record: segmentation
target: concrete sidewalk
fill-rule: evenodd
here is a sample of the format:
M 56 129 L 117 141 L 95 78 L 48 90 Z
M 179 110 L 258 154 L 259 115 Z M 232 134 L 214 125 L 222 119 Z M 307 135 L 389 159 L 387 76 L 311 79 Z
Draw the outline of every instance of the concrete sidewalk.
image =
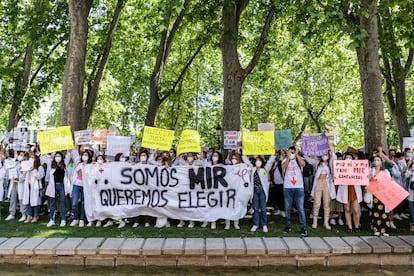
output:
M 182 267 L 195 266 L 199 267 L 208 266 L 245 266 L 254 267 L 287 265 L 299 267 L 313 265 L 332 266 L 355 265 L 405 265 L 414 266 L 414 236 L 374 237 L 370 236 L 360 237 L 351 236 L 342 238 L 336 237 L 310 237 L 298 238 L 294 237 L 268 238 L 151 238 L 144 239 L 140 238 L 36 238 L 0 238 L 0 264 L 9 263 L 31 265 L 55 265 L 60 264 L 82 266 L 105 266 L 116 267 L 124 265 L 145 266 L 161 266 Z

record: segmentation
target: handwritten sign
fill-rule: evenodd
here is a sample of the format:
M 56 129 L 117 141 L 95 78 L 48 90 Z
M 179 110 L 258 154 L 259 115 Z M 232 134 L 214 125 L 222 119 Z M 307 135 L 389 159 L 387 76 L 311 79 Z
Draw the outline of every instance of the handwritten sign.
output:
M 274 154 L 274 131 L 259 131 L 257 132 L 243 132 L 242 138 L 243 150 L 243 155 L 270 155 Z
M 142 142 L 142 147 L 153 149 L 166 150 L 170 150 L 174 137 L 174 131 L 165 129 L 158 128 L 146 126 L 144 128 Z
M 414 148 L 414 137 L 403 137 L 403 151 L 406 148 L 410 148 L 412 151 Z
M 24 161 L 21 162 L 20 170 L 24 172 L 29 171 L 33 168 L 34 164 L 34 161 L 31 159 Z
M 409 194 L 407 191 L 395 182 L 385 173 L 382 170 L 367 187 L 367 190 L 371 192 L 374 195 L 382 202 L 391 210 L 392 210 L 402 202 Z
M 115 136 L 116 131 L 112 130 L 94 130 L 92 134 L 91 140 L 91 144 L 107 144 L 107 137 L 110 136 Z
M 37 134 L 40 147 L 42 153 L 48 153 L 65 150 L 69 150 L 73 149 L 73 145 L 72 134 L 69 126 L 63 126 L 55 129 L 54 130 L 38 132 Z
M 329 149 L 329 145 L 328 138 L 325 134 L 320 134 L 322 135 L 312 136 L 308 136 L 302 135 L 302 151 L 304 155 L 311 156 L 321 156 L 327 154 Z
M 107 144 L 106 155 L 110 156 L 114 156 L 119 153 L 123 153 L 125 157 L 130 155 L 130 146 L 131 140 L 129 136 L 108 136 L 107 139 Z
M 333 164 L 334 176 L 334 185 L 369 185 L 369 180 L 368 176 L 369 172 L 369 167 L 368 160 L 334 160 Z
M 224 149 L 237 149 L 239 146 L 240 136 L 240 132 L 238 131 L 224 131 L 223 134 L 223 139 L 224 137 L 223 143 Z
M 77 145 L 81 145 L 90 144 L 92 135 L 92 129 L 88 129 L 86 130 L 74 131 L 75 144 Z
M 275 131 L 275 145 L 278 150 L 282 149 L 286 149 L 292 146 L 293 144 L 292 138 L 292 134 L 291 129 L 287 129 L 283 130 L 279 130 Z
M 177 147 L 177 154 L 180 155 L 181 153 L 192 152 L 200 152 L 200 137 L 197 131 L 193 130 L 184 130 L 181 134 L 179 143 Z
M 258 131 L 273 131 L 275 130 L 275 126 L 274 123 L 259 123 L 258 126 Z

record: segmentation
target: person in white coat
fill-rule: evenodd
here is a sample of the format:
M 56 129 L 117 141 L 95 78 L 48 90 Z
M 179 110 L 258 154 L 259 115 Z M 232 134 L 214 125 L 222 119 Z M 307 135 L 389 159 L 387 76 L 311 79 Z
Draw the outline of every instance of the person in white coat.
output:
M 315 166 L 316 164 L 316 171 L 313 185 L 311 195 L 314 199 L 313 212 L 313 219 L 312 228 L 316 229 L 319 212 L 322 201 L 323 201 L 324 217 L 324 227 L 328 230 L 332 230 L 329 224 L 330 206 L 331 199 L 336 199 L 336 192 L 335 187 L 333 181 L 333 172 L 332 161 L 336 159 L 335 153 L 329 153 L 322 156 L 319 160 L 311 158 L 305 156 L 306 161 L 311 164 Z
M 246 156 L 242 156 L 243 162 L 247 164 L 252 167 L 251 177 L 251 181 L 254 185 L 253 202 L 254 213 L 253 214 L 253 225 L 249 231 L 254 232 L 262 225 L 263 232 L 268 233 L 267 220 L 266 205 L 269 194 L 269 189 L 268 172 L 275 159 L 275 154 L 268 160 L 265 167 L 265 163 L 263 157 L 257 156 L 254 160 L 254 166 Z
M 29 158 L 33 160 L 33 166 L 31 170 L 26 174 L 24 185 L 23 199 L 22 203 L 26 206 L 26 219 L 23 223 L 30 223 L 28 222 L 34 223 L 38 221 L 39 217 L 40 207 L 41 203 L 40 190 L 42 188 L 41 179 L 45 176 L 44 168 L 41 166 L 39 157 L 32 153 Z
M 359 233 L 360 231 L 360 202 L 363 200 L 362 189 L 360 185 L 338 185 L 337 195 L 336 196 L 336 200 L 344 204 L 345 217 L 347 226 L 348 227 L 347 232 L 350 233 L 354 232 Z M 345 160 L 353 160 L 353 155 L 350 153 L 345 153 Z M 351 214 L 351 207 L 352 209 L 352 217 Z

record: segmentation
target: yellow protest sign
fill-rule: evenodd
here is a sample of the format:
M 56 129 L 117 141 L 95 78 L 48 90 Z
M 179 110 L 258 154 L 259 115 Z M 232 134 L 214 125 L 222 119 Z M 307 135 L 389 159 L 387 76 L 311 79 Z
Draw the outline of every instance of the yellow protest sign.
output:
M 141 145 L 146 148 L 164 150 L 170 150 L 174 137 L 174 131 L 165 129 L 158 128 L 146 126 L 144 128 L 142 141 Z
M 37 134 L 38 140 L 40 147 L 42 153 L 48 153 L 65 150 L 70 150 L 74 148 L 71 130 L 69 126 L 62 126 L 64 127 L 59 127 L 53 130 L 40 132 Z
M 180 155 L 181 153 L 192 152 L 200 152 L 200 137 L 197 131 L 193 130 L 184 130 L 181 134 L 179 143 L 177 147 L 177 154 Z
M 242 137 L 243 155 L 270 155 L 274 154 L 275 149 L 274 148 L 274 131 L 257 131 L 255 132 L 243 132 Z

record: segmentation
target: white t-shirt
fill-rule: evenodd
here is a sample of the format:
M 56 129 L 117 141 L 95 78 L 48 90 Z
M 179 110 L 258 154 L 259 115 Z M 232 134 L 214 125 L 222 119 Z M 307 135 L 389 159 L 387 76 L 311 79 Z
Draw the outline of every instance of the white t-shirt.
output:
M 302 170 L 298 163 L 296 159 L 293 159 L 285 162 L 289 162 L 285 172 L 284 184 L 284 188 L 304 188 L 303 178 L 302 174 Z

